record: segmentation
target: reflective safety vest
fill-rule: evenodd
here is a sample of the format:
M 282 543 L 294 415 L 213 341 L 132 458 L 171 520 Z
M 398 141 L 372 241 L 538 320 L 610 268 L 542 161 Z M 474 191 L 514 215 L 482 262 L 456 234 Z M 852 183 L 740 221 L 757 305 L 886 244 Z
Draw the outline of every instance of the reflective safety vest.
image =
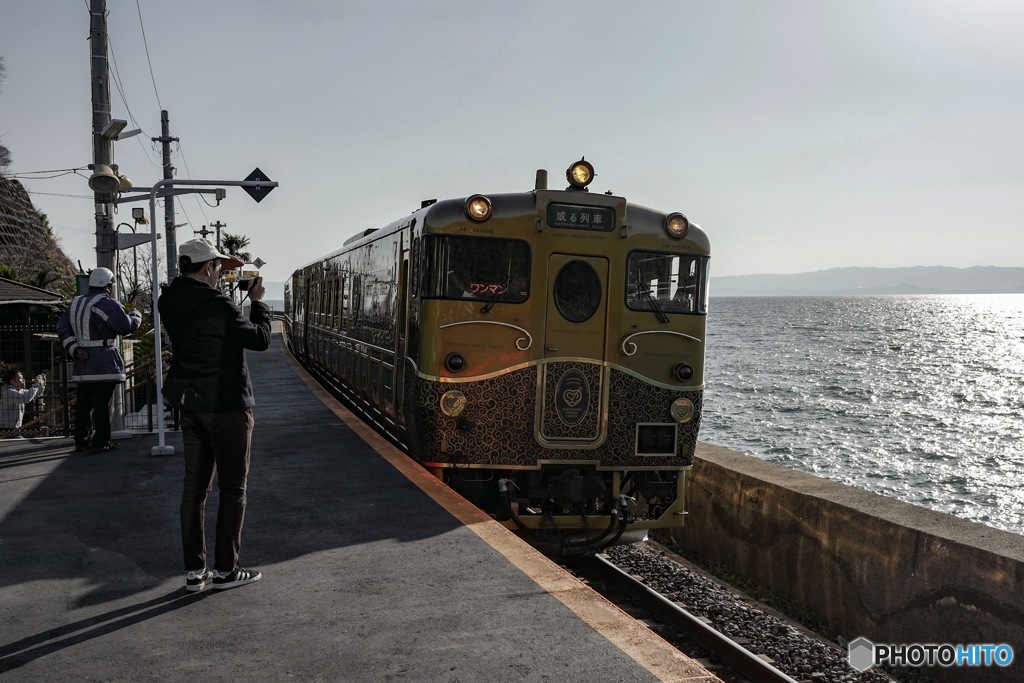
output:
M 121 304 L 98 288 L 91 288 L 88 294 L 75 297 L 71 304 L 62 316 L 57 326 L 57 333 L 67 353 L 74 360 L 71 380 L 81 382 L 125 382 L 124 362 L 117 344 L 118 335 L 128 334 L 137 330 L 141 323 L 141 315 L 138 311 L 126 312 Z M 81 360 L 74 357 L 75 351 L 80 348 L 86 351 L 88 358 Z

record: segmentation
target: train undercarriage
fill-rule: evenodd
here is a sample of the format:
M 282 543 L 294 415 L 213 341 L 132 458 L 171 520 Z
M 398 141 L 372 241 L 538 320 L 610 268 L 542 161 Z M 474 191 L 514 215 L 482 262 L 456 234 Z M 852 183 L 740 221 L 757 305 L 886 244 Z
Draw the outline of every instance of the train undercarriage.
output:
M 547 466 L 539 470 L 499 470 L 483 468 L 427 467 L 455 491 L 545 553 L 562 556 L 592 553 L 610 545 L 643 541 L 650 529 L 680 526 L 685 512 L 684 486 L 686 469 L 663 471 L 601 471 L 592 466 L 571 465 Z

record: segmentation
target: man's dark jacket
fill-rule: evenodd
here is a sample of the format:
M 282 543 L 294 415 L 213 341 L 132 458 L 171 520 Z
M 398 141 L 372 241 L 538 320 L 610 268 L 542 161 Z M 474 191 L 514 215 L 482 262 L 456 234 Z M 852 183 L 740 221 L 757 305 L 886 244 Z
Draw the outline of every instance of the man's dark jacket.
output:
M 173 355 L 163 391 L 168 403 L 190 412 L 223 412 L 250 408 L 255 404 L 244 352 L 245 348 L 261 352 L 270 346 L 270 308 L 262 302 L 252 302 L 248 321 L 243 313 L 225 294 L 194 278 L 179 275 L 160 295 L 158 305 L 161 318 L 169 336 Z

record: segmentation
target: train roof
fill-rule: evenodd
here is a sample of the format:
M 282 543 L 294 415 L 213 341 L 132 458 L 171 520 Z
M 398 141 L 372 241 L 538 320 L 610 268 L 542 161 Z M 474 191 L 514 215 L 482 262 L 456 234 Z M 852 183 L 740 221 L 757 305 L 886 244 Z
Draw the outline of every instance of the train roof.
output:
M 535 189 L 530 191 L 484 195 L 498 205 L 526 201 L 533 203 L 543 196 L 584 205 L 592 204 L 605 205 L 623 202 L 631 225 L 660 226 L 665 218 L 673 212 L 659 210 L 629 202 L 622 196 L 575 191 L 570 189 L 562 190 Z M 438 200 L 425 201 L 419 209 L 383 227 L 360 230 L 345 240 L 340 248 L 303 265 L 300 270 L 340 255 L 364 242 L 377 239 L 409 226 L 415 220 L 419 220 L 429 231 L 430 219 L 436 217 L 443 222 L 452 220 L 455 215 L 462 216 L 466 200 L 477 195 Z M 691 223 L 685 238 L 706 253 L 710 253 L 710 242 L 705 232 L 695 223 Z M 649 227 L 651 231 L 662 235 L 661 228 Z M 636 217 L 644 218 L 637 222 Z

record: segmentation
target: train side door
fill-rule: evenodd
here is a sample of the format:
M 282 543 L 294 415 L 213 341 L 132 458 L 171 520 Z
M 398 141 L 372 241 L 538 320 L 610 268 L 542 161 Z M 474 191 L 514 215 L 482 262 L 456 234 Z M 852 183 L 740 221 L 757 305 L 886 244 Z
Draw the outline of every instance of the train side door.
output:
M 606 258 L 555 253 L 548 258 L 548 294 L 544 342 L 544 358 L 538 399 L 539 435 L 547 444 L 576 445 L 593 445 L 603 440 L 605 427 L 602 414 L 606 326 L 608 310 L 608 262 Z
M 303 283 L 301 297 L 301 320 L 300 324 L 301 330 L 301 353 L 306 362 L 310 362 L 309 322 L 311 317 L 310 306 L 311 279 L 308 272 L 302 274 Z
M 394 358 L 394 392 L 395 420 L 400 435 L 405 429 L 405 394 L 407 343 L 408 336 L 407 332 L 409 300 L 409 250 L 400 246 L 401 254 L 399 261 L 399 271 L 397 293 L 396 350 Z

